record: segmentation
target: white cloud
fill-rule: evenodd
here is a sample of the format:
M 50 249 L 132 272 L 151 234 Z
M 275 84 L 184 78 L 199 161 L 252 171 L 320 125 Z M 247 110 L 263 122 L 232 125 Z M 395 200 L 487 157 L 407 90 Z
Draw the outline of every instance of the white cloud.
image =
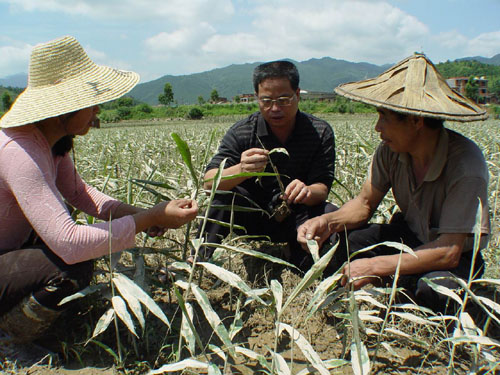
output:
M 209 58 L 220 59 L 224 57 L 232 61 L 263 60 L 288 57 L 298 60 L 327 56 L 355 61 L 368 61 L 374 63 L 383 63 L 405 57 L 422 45 L 422 40 L 428 37 L 429 31 L 426 26 L 415 18 L 384 2 L 378 1 L 334 1 L 312 0 L 305 2 L 301 0 L 290 0 L 285 3 L 278 1 L 259 1 L 252 13 L 254 19 L 248 31 L 224 35 L 217 34 L 212 36 L 202 48 L 209 54 Z
M 456 30 L 441 33 L 434 38 L 435 40 L 436 47 L 439 51 L 440 61 L 449 59 L 452 60 L 455 58 L 476 56 L 491 57 L 499 53 L 500 53 L 500 31 L 487 33 L 483 33 L 471 39 L 469 39 Z M 453 56 L 453 58 L 446 57 L 448 56 Z
M 31 53 L 32 46 L 28 44 L 22 44 L 24 45 L 8 46 L 0 46 L 0 56 L 3 56 L 0 60 L 0 68 L 1 76 L 5 77 L 23 72 L 28 73 L 28 65 L 29 57 Z
M 183 27 L 171 32 L 162 32 L 146 40 L 145 42 L 149 50 L 154 53 L 169 54 L 169 55 L 185 51 L 195 50 L 201 46 L 211 35 L 215 33 L 215 29 L 207 23 L 203 22 L 191 27 Z
M 11 8 L 18 11 L 22 10 L 31 12 L 35 11 L 52 12 L 58 12 L 67 14 L 87 16 L 102 19 L 117 19 L 136 20 L 166 19 L 171 22 L 186 23 L 190 21 L 202 19 L 219 20 L 232 15 L 234 10 L 231 0 L 213 0 L 209 1 L 203 0 L 143 0 L 139 1 L 135 0 L 64 0 L 1 0 L 1 2 L 10 4 Z
M 500 53 L 500 30 L 495 32 L 485 33 L 481 34 L 474 38 L 469 42 L 467 50 L 470 54 L 474 56 L 478 55 L 480 56 L 491 57 L 496 54 Z
M 222 32 L 221 22 L 195 22 L 159 33 L 145 40 L 150 61 L 164 61 L 165 65 L 178 67 L 169 70 L 165 69 L 163 74 L 182 74 L 181 68 L 186 72 L 197 72 L 231 64 L 289 58 L 299 61 L 327 56 L 352 61 L 365 61 L 377 64 L 395 62 L 422 48 L 430 34 L 428 27 L 416 18 L 383 1 L 373 0 L 354 0 L 350 1 L 330 0 L 288 0 L 286 3 L 278 0 L 264 1 L 257 0 L 250 4 L 254 7 L 246 10 L 245 21 L 231 32 Z

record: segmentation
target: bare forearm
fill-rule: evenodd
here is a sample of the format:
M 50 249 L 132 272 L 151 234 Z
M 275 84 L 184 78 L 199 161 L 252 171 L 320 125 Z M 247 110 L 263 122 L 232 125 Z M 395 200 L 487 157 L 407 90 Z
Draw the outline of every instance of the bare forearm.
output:
M 338 210 L 329 214 L 327 219 L 330 232 L 341 232 L 346 229 L 348 230 L 357 228 L 367 223 L 371 217 L 373 213 L 369 206 L 362 203 L 357 197 L 347 202 Z
M 239 177 L 223 180 L 219 183 L 218 190 L 230 190 L 237 186 L 247 179 L 249 177 Z M 217 173 L 217 169 L 212 169 L 207 171 L 205 175 L 204 189 L 208 190 L 212 189 L 213 179 Z M 222 176 L 236 175 L 241 173 L 241 163 L 227 168 L 222 171 Z
M 416 257 L 411 254 L 405 253 L 401 254 L 400 275 L 418 274 L 438 270 L 445 270 L 454 268 L 458 265 L 462 251 L 463 243 L 462 239 L 466 235 L 458 234 L 446 235 L 448 239 L 452 239 L 452 241 L 448 241 L 440 239 L 430 242 L 414 249 Z M 369 260 L 371 264 L 373 275 L 382 276 L 386 276 L 393 275 L 396 271 L 399 258 L 399 254 L 384 256 L 378 256 Z
M 144 210 L 131 215 L 134 219 L 136 230 L 136 234 L 144 231 L 156 225 L 158 221 L 155 217 L 154 211 L 150 209 L 151 210 Z

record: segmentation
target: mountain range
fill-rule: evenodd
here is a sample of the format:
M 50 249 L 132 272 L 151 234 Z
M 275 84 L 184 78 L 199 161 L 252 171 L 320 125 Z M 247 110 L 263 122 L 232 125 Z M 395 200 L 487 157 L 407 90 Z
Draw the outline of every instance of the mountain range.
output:
M 174 101 L 179 104 L 192 104 L 197 102 L 200 96 L 209 101 L 211 90 L 216 89 L 220 97 L 231 99 L 237 95 L 253 93 L 252 76 L 253 69 L 261 62 L 254 63 L 236 64 L 204 72 L 181 76 L 166 75 L 158 79 L 143 83 L 137 85 L 128 95 L 139 101 L 153 105 L 158 104 L 158 95 L 162 93 L 166 82 L 171 83 L 174 95 Z M 341 83 L 363 79 L 375 76 L 387 69 L 391 64 L 380 66 L 368 63 L 357 63 L 325 57 L 320 59 L 313 59 L 299 62 L 291 60 L 296 64 L 300 74 L 300 87 L 305 90 L 312 91 L 332 92 L 335 87 Z M 27 74 L 17 74 L 0 80 L 0 86 L 25 87 L 27 80 Z M 465 58 L 457 60 L 476 60 L 482 63 L 500 66 L 500 53 L 490 58 L 478 56 Z

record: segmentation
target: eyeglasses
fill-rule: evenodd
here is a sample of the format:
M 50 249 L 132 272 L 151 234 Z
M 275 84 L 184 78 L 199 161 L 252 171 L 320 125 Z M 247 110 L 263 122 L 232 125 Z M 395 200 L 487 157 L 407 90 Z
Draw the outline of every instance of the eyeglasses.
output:
M 264 98 L 260 98 L 258 99 L 263 108 L 271 108 L 273 105 L 273 103 L 277 103 L 275 104 L 280 107 L 286 106 L 290 106 L 291 105 L 294 98 L 295 98 L 295 93 L 293 96 L 289 97 L 285 97 L 285 96 L 277 98 L 277 99 Z

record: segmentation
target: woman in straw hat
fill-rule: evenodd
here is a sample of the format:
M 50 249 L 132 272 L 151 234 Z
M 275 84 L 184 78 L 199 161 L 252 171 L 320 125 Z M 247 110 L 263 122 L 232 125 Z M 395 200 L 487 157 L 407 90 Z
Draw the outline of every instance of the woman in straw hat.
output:
M 480 201 L 482 208 L 480 227 L 481 237 L 480 248 L 487 244 L 489 230 L 488 203 L 488 170 L 482 153 L 474 142 L 459 134 L 443 127 L 444 120 L 465 121 L 484 120 L 487 116 L 485 111 L 450 88 L 431 62 L 423 55 L 417 54 L 404 60 L 374 79 L 340 85 L 335 91 L 340 95 L 376 106 L 379 117 L 375 127 L 382 141 L 374 154 L 367 179 L 356 197 L 343 205 L 339 210 L 308 221 L 299 228 L 298 239 L 305 247 L 307 239 L 315 239 L 322 243 L 332 235 L 348 230 L 348 248 L 343 240 L 336 252 L 337 264 L 344 264 L 347 252 L 351 254 L 360 249 L 386 241 L 402 242 L 412 248 L 416 254 L 402 253 L 400 268 L 400 283 L 415 294 L 416 302 L 442 312 L 447 304 L 447 297 L 435 292 L 423 279 L 455 275 L 464 278 L 468 278 L 473 264 L 474 272 L 482 273 L 482 259 L 479 254 L 474 260 L 473 251 L 476 216 Z M 343 283 L 350 281 L 357 288 L 395 274 L 399 259 L 399 250 L 388 246 L 378 246 L 352 259 L 342 270 L 344 275 Z M 390 188 L 400 210 L 388 224 L 367 224 L 375 211 Z M 452 288 L 459 285 L 449 278 L 433 282 Z M 340 234 L 342 240 L 346 235 Z
M 0 240 L 0 326 L 16 342 L 28 342 L 40 335 L 60 313 L 58 304 L 61 299 L 76 292 L 89 284 L 92 274 L 93 259 L 108 254 L 110 250 L 114 252 L 133 247 L 136 233 L 149 230 L 150 235 L 159 235 L 169 228 L 176 228 L 195 218 L 198 209 L 195 201 L 182 199 L 161 203 L 147 210 L 122 203 L 89 186 L 80 178 L 68 153 L 74 136 L 87 134 L 99 111 L 99 104 L 118 98 L 130 91 L 140 79 L 136 73 L 121 71 L 98 65 L 91 61 L 79 43 L 72 37 L 63 37 L 34 47 L 30 61 L 28 87 L 17 99 L 10 110 L 0 119 Z M 112 222 L 78 226 L 69 214 L 66 202 L 89 215 Z

